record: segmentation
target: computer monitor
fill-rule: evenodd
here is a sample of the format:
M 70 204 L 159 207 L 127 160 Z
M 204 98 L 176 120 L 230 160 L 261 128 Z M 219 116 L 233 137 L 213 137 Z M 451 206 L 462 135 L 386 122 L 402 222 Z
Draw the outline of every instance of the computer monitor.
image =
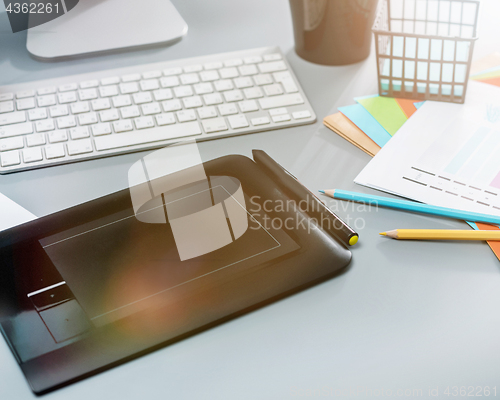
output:
M 52 61 L 108 52 L 112 52 L 143 47 L 170 44 L 179 40 L 187 33 L 187 24 L 169 0 L 80 0 L 76 6 L 65 14 L 49 22 L 29 29 L 27 40 L 27 48 L 30 54 L 35 58 L 47 61 Z

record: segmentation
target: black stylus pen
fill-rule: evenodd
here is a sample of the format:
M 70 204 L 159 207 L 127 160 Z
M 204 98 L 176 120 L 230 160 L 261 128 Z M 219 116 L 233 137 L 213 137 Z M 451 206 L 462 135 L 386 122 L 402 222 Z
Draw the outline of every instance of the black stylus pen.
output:
M 252 150 L 254 160 L 275 182 L 300 204 L 304 201 L 308 206 L 306 212 L 311 217 L 321 222 L 320 226 L 330 234 L 338 239 L 348 247 L 357 243 L 359 235 L 332 211 L 290 173 L 268 155 L 268 154 L 261 150 Z M 322 223 L 327 220 L 329 223 Z

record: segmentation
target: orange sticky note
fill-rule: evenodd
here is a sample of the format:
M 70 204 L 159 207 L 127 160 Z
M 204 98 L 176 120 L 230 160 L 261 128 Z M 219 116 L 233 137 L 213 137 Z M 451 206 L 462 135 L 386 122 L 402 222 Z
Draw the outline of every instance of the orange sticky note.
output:
M 417 110 L 414 104 L 416 100 L 407 99 L 403 99 L 397 98 L 396 100 L 399 106 L 402 110 L 408 119 L 409 118 L 413 115 L 413 113 Z
M 487 242 L 490 247 L 499 260 L 500 260 L 500 241 L 489 241 Z M 479 229 L 482 230 L 500 230 L 497 226 L 490 225 L 477 222 L 476 224 Z

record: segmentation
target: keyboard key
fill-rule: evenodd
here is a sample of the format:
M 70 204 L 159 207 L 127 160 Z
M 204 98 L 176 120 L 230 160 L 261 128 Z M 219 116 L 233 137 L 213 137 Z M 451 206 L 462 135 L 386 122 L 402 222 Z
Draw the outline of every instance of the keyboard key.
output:
M 16 104 L 17 108 L 18 111 L 32 109 L 36 107 L 35 98 L 25 98 L 27 99 L 17 100 Z
M 26 163 L 36 162 L 41 161 L 43 160 L 42 149 L 39 147 L 35 147 L 33 148 L 29 148 L 22 150 L 23 157 L 23 161 Z
M 74 102 L 78 101 L 77 95 L 76 92 L 72 91 L 68 92 L 60 93 L 58 95 L 58 100 L 60 104 L 65 104 Z
M 49 109 L 50 115 L 53 118 L 59 117 L 61 116 L 65 116 L 69 114 L 69 110 L 67 106 L 65 105 L 62 105 L 58 106 L 54 106 Z
M 133 126 L 131 121 L 129 120 L 123 120 L 119 121 L 113 122 L 113 128 L 116 133 L 119 133 L 133 130 Z
M 70 156 L 88 153 L 91 153 L 93 150 L 91 139 L 83 139 L 78 141 L 70 142 L 67 145 L 68 153 Z
M 180 75 L 180 79 L 182 84 L 185 85 L 194 84 L 199 82 L 199 79 L 198 74 L 194 73 L 190 73 L 192 74 L 186 74 Z
M 283 79 L 281 82 L 286 93 L 295 93 L 299 91 L 297 86 L 292 78 L 288 78 L 290 79 Z
M 16 136 L 33 133 L 33 125 L 30 121 L 25 123 L 21 123 L 12 125 L 0 126 L 0 138 Z
M 43 108 L 38 108 L 40 109 L 36 109 L 28 111 L 28 117 L 30 121 L 34 121 L 44 119 L 46 119 L 48 115 L 47 113 L 47 109 Z
M 41 133 L 38 133 L 26 136 L 27 147 L 31 147 L 38 146 L 45 144 L 46 142 L 45 134 Z
M 206 70 L 210 70 L 222 68 L 223 66 L 222 62 L 212 62 L 204 64 L 204 69 Z
M 24 147 L 24 141 L 22 137 L 13 137 L 11 138 L 1 139 L 0 142 L 0 152 L 18 149 L 20 149 Z
M 138 129 L 142 129 L 151 128 L 155 126 L 153 118 L 149 116 L 145 117 L 141 117 L 137 118 L 134 120 L 136 128 Z
M 16 98 L 18 99 L 22 99 L 32 97 L 36 96 L 35 95 L 35 91 L 33 90 L 27 90 L 25 91 L 21 91 L 16 94 Z
M 234 86 L 231 80 L 229 79 L 224 79 L 222 80 L 221 80 L 214 82 L 215 89 L 220 92 L 234 89 Z
M 164 77 L 160 79 L 160 83 L 163 89 L 164 88 L 169 88 L 178 86 L 180 84 L 179 80 L 177 76 L 172 76 L 170 77 Z
M 119 77 L 115 77 L 117 76 L 113 77 L 110 77 L 101 79 L 101 85 L 106 86 L 111 85 L 115 85 L 120 83 L 120 81 Z
M 53 86 L 52 87 L 40 88 L 37 92 L 38 96 L 48 95 L 50 94 L 54 94 L 57 92 L 57 88 Z
M 142 112 L 144 116 L 153 115 L 161 113 L 162 111 L 159 103 L 155 102 L 155 103 L 146 104 L 141 107 L 142 108 Z
M 119 94 L 119 90 L 117 85 L 112 85 L 108 86 L 104 86 L 99 88 L 100 96 L 103 97 L 111 97 L 116 96 Z
M 65 92 L 74 91 L 78 89 L 78 85 L 75 83 L 69 83 L 71 84 L 66 84 L 59 87 L 59 92 Z
M 92 126 L 92 134 L 95 136 L 100 136 L 108 134 L 111 134 L 111 127 L 110 123 L 101 123 Z
M 105 110 L 111 108 L 111 103 L 109 99 L 107 98 L 103 98 L 105 99 L 100 99 L 94 100 L 91 102 L 93 111 L 100 111 Z
M 246 88 L 254 86 L 253 85 L 252 79 L 248 77 L 243 77 L 235 79 L 234 78 L 234 83 L 237 88 L 239 89 Z
M 259 73 L 258 69 L 257 68 L 254 64 L 249 64 L 251 65 L 243 65 L 239 67 L 238 68 L 239 71 L 241 76 L 246 76 L 255 75 Z
M 69 116 L 65 117 L 61 117 L 57 119 L 57 125 L 59 129 L 62 129 L 74 127 L 76 126 L 76 120 L 74 116 Z
M 232 129 L 237 129 L 247 127 L 249 126 L 248 122 L 245 116 L 243 115 L 235 115 L 237 116 L 232 116 L 227 118 L 230 125 Z
M 164 111 L 166 112 L 175 111 L 182 109 L 181 101 L 177 99 L 173 99 L 175 100 L 170 100 L 162 102 L 162 106 Z
M 71 139 L 76 140 L 90 137 L 89 131 L 87 127 L 77 127 L 79 128 L 74 128 L 69 130 L 69 132 Z
M 14 96 L 13 93 L 0 93 L 0 101 L 14 100 Z
M 55 127 L 54 120 L 50 119 L 45 120 L 39 121 L 35 123 L 35 128 L 37 132 L 45 132 L 50 131 L 55 129 Z
M 290 121 L 291 119 L 290 115 L 288 114 L 282 114 L 284 115 L 272 116 L 272 118 L 273 122 L 277 123 L 279 122 Z
M 198 109 L 197 111 L 200 118 L 201 119 L 213 118 L 218 116 L 216 109 L 214 106 L 210 106 L 206 107 L 203 107 Z
M 252 56 L 248 57 L 245 57 L 244 60 L 243 60 L 245 64 L 252 64 L 259 63 L 263 61 L 262 57 L 258 56 Z
M 55 130 L 57 131 L 50 132 L 48 135 L 48 139 L 50 143 L 54 143 L 63 142 L 68 140 L 68 138 L 66 130 Z
M 14 151 L 7 152 L 0 154 L 1 163 L 2 167 L 6 167 L 20 164 L 20 154 L 18 150 L 14 150 Z
M 238 105 L 242 113 L 249 112 L 257 111 L 260 109 L 259 108 L 255 100 L 248 100 L 246 101 L 242 101 L 238 103 Z
M 208 94 L 203 96 L 203 99 L 206 105 L 214 105 L 223 103 L 223 101 L 222 96 L 218 93 L 214 93 L 212 94 Z
M 263 56 L 264 61 L 277 61 L 282 59 L 282 58 L 281 54 L 277 53 L 272 53 L 274 54 L 268 54 Z
M 258 74 L 260 75 L 256 75 L 253 77 L 255 84 L 260 86 L 265 85 L 272 84 L 273 82 L 272 76 L 269 74 Z
M 158 126 L 162 126 L 174 124 L 176 123 L 176 119 L 175 118 L 174 113 L 164 113 L 166 114 L 157 115 L 155 118 Z
M 135 118 L 140 116 L 140 110 L 138 106 L 134 105 L 134 106 L 125 107 L 120 109 L 120 112 L 123 119 L 131 118 Z
M 134 93 L 139 92 L 139 87 L 137 83 L 138 82 L 131 82 L 129 83 L 124 83 L 120 84 L 120 93 L 123 94 L 130 94 Z
M 140 105 L 140 104 L 149 103 L 153 101 L 153 97 L 152 97 L 151 93 L 147 92 L 140 92 L 142 93 L 137 93 L 133 95 L 134 103 Z
M 260 87 L 254 87 L 250 88 L 244 89 L 244 94 L 247 99 L 254 99 L 263 97 L 263 93 Z
M 171 89 L 159 89 L 155 91 L 154 90 L 153 95 L 155 100 L 157 101 L 161 101 L 168 100 L 173 98 L 173 93 Z
M 157 79 L 147 79 L 149 80 L 144 80 L 140 81 L 140 86 L 142 91 L 149 91 L 156 90 L 160 88 L 160 85 Z
M 107 122 L 114 121 L 120 119 L 120 118 L 118 110 L 114 109 L 110 109 L 112 110 L 102 111 L 99 114 L 101 122 Z
M 128 106 L 132 105 L 132 100 L 130 96 L 128 95 L 122 95 L 113 98 L 113 106 L 117 108 L 121 107 Z
M 143 132 L 139 135 L 134 132 L 117 135 L 112 135 L 95 138 L 94 141 L 96 148 L 99 151 L 114 149 L 142 144 L 171 139 L 202 134 L 198 121 L 185 123 L 156 128 Z
M 0 102 L 0 113 L 4 113 L 13 112 L 14 110 L 14 102 L 12 101 L 7 101 L 3 102 Z
M 78 117 L 79 123 L 81 125 L 89 125 L 94 124 L 99 122 L 98 120 L 97 113 L 93 112 L 87 114 L 83 114 Z
M 277 72 L 272 74 L 275 81 L 280 83 L 284 80 L 289 79 L 293 79 L 289 71 L 285 71 L 283 72 Z
M 55 105 L 57 104 L 56 97 L 55 95 L 51 94 L 49 95 L 39 96 L 37 99 L 38 105 L 39 107 L 43 107 Z
M 243 60 L 238 58 L 234 59 L 232 59 L 224 61 L 224 66 L 227 67 L 233 67 L 238 66 L 243 64 Z
M 214 90 L 211 83 L 199 83 L 193 86 L 194 90 L 197 95 L 201 95 L 211 93 L 213 93 Z M 217 82 L 214 83 L 217 84 Z
M 244 98 L 242 92 L 239 90 L 233 90 L 231 91 L 227 91 L 223 93 L 224 97 L 226 102 L 232 102 L 237 101 L 244 100 Z
M 71 104 L 71 106 L 70 106 L 72 114 L 76 114 L 85 113 L 90 111 L 90 106 L 88 102 L 86 101 L 84 102 L 79 102 Z
M 282 88 L 280 84 L 271 84 L 273 85 L 268 85 L 264 86 L 264 90 L 267 96 L 273 96 L 280 95 L 284 93 Z
M 226 79 L 235 78 L 239 76 L 239 72 L 238 72 L 237 68 L 233 67 L 229 68 L 224 68 L 219 71 L 221 78 Z
M 311 117 L 311 113 L 307 110 L 303 110 L 305 111 L 299 111 L 292 113 L 293 118 L 297 120 L 306 118 L 310 118 Z
M 98 96 L 97 90 L 95 88 L 92 88 L 88 89 L 80 90 L 78 94 L 81 101 L 84 101 L 96 99 Z
M 262 109 L 268 109 L 280 107 L 284 107 L 294 105 L 303 104 L 304 100 L 300 94 L 285 94 L 287 95 L 275 96 L 258 100 Z
M 235 114 L 239 113 L 238 112 L 238 110 L 235 104 L 222 104 L 218 106 L 218 107 L 220 115 L 223 116 Z
M 256 126 L 268 124 L 270 123 L 270 119 L 267 117 L 257 117 L 259 118 L 255 118 L 251 119 L 251 121 L 252 125 Z
M 184 67 L 184 72 L 186 73 L 190 73 L 202 71 L 203 69 L 202 65 L 197 64 L 195 65 L 191 65 Z
M 88 80 L 90 81 L 85 81 L 80 83 L 80 88 L 83 89 L 95 88 L 99 86 L 99 81 L 97 80 Z
M 166 76 L 178 75 L 182 73 L 182 68 L 178 67 L 172 67 L 174 68 L 170 68 L 163 70 L 163 75 Z
M 159 78 L 162 76 L 162 72 L 158 70 L 154 70 L 156 71 L 150 71 L 143 73 L 142 77 L 147 80 L 148 79 Z
M 223 131 L 228 130 L 228 128 L 224 118 L 211 118 L 213 119 L 202 120 L 203 127 L 206 133 L 211 133 Z
M 193 97 L 188 97 L 183 99 L 184 107 L 187 109 L 191 108 L 195 108 L 203 106 L 203 103 L 200 96 L 191 96 Z
M 47 159 L 52 159 L 64 157 L 65 155 L 64 145 L 62 144 L 56 144 L 52 145 L 49 145 L 45 147 L 45 154 Z
M 122 76 L 122 82 L 126 83 L 139 81 L 141 79 L 141 75 L 137 73 L 133 74 L 130 74 Z
M 201 80 L 204 82 L 208 82 L 215 81 L 219 79 L 219 75 L 217 71 L 216 70 L 212 70 L 210 71 L 204 71 L 200 73 Z
M 275 61 L 273 62 L 265 62 L 258 65 L 258 67 L 261 73 L 270 73 L 279 71 L 283 71 L 287 69 L 286 64 L 282 61 Z
M 177 86 L 179 87 L 175 87 L 174 90 L 175 96 L 179 98 L 191 96 L 193 95 L 193 91 L 191 87 L 192 86 Z
M 270 115 L 273 116 L 281 115 L 289 113 L 288 112 L 288 110 L 284 107 L 279 107 L 281 108 L 277 108 L 269 110 Z
M 26 121 L 26 112 L 22 111 L 18 111 L 20 112 L 16 112 L 5 114 L 0 115 L 0 126 L 8 125 Z
M 181 110 L 176 113 L 178 118 L 179 122 L 184 122 L 193 121 L 197 119 L 196 116 L 196 114 L 194 110 Z

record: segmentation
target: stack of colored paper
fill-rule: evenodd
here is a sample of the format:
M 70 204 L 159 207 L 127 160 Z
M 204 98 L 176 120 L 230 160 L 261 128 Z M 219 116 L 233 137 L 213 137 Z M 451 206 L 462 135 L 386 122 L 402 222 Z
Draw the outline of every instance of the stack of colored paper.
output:
M 368 154 L 374 156 L 378 152 L 417 109 L 423 102 L 404 99 L 398 99 L 386 97 L 381 97 L 377 95 L 355 98 L 356 104 L 339 108 L 340 112 L 329 116 L 324 119 L 324 124 L 341 136 Z

